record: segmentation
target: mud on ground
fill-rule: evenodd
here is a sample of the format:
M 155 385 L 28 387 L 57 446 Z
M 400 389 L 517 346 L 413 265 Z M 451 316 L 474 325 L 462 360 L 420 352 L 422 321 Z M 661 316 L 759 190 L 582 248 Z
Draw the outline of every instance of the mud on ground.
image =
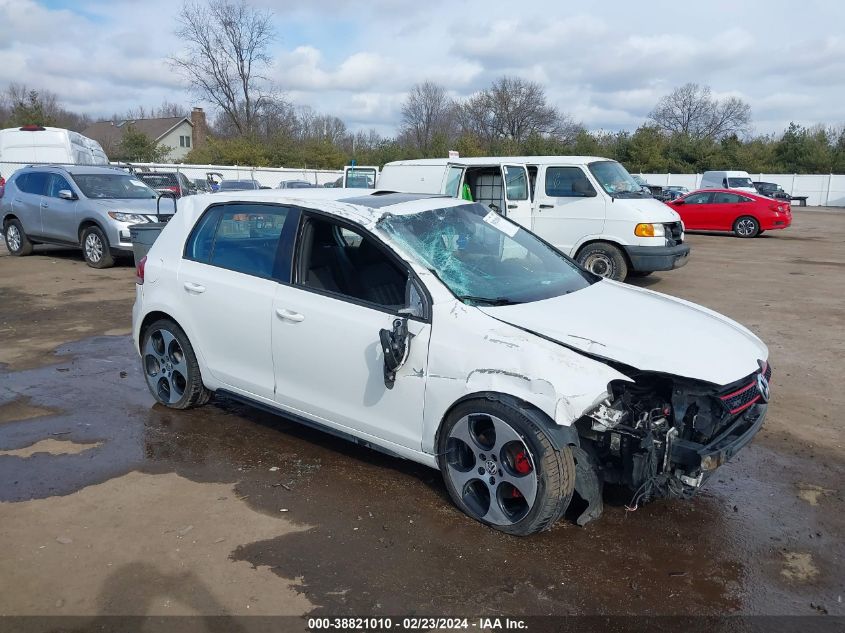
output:
M 640 279 L 636 284 L 702 303 L 747 325 L 769 343 L 774 371 L 769 419 L 755 442 L 721 470 L 701 495 L 689 502 L 659 501 L 626 513 L 624 493 L 608 490 L 605 516 L 584 529 L 564 520 L 549 532 L 525 539 L 509 538 L 467 519 L 450 504 L 438 472 L 363 449 L 269 414 L 224 400 L 191 412 L 174 412 L 153 404 L 128 337 L 134 288 L 131 263 L 101 272 L 87 268 L 77 252 L 38 248 L 36 256 L 18 259 L 0 250 L 0 548 L 0 614 L 614 614 L 845 614 L 843 570 L 843 380 L 845 368 L 845 214 L 799 210 L 793 228 L 748 241 L 720 235 L 691 235 L 692 259 L 684 269 Z M 673 348 L 656 333 L 655 344 Z

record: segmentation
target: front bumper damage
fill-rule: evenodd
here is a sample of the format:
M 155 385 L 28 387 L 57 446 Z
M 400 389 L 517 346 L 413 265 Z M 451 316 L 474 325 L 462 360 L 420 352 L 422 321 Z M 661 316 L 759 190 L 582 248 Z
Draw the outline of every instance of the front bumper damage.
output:
M 733 384 L 720 388 L 696 381 L 645 372 L 633 373 L 634 383 L 611 383 L 611 397 L 576 422 L 581 446 L 574 451 L 576 462 L 576 492 L 588 505 L 577 521 L 581 526 L 601 515 L 602 509 L 602 487 L 606 483 L 624 486 L 634 492 L 629 507 L 634 507 L 654 499 L 668 497 L 689 498 L 697 492 L 717 468 L 731 459 L 752 440 L 763 424 L 768 409 L 770 366 L 761 362 L 761 370 Z

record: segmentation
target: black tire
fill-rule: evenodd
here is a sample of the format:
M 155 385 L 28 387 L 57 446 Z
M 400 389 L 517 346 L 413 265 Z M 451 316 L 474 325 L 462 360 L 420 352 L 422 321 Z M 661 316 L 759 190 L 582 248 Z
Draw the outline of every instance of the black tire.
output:
M 100 228 L 96 226 L 89 226 L 83 230 L 81 237 L 81 245 L 84 258 L 88 266 L 97 269 L 102 269 L 111 267 L 115 264 L 115 259 L 110 249 L 108 240 Z
M 204 387 L 200 370 L 195 353 L 184 331 L 175 323 L 168 319 L 161 319 L 151 324 L 145 331 L 141 345 L 141 355 L 142 369 L 149 389 L 156 400 L 165 406 L 176 409 L 187 409 L 207 404 L 212 393 Z
M 733 223 L 733 231 L 736 236 L 740 238 L 753 238 L 760 234 L 760 226 L 758 221 L 754 218 L 750 216 L 741 216 Z
M 629 271 L 628 276 L 630 277 L 643 278 L 648 276 L 652 274 L 653 271 Z
M 576 260 L 580 265 L 596 275 L 618 281 L 624 281 L 628 274 L 628 265 L 625 256 L 619 248 L 609 243 L 597 242 L 586 246 L 578 253 Z
M 5 223 L 4 230 L 4 237 L 7 250 L 14 256 L 23 256 L 30 255 L 33 251 L 33 245 L 26 234 L 19 220 L 15 219 L 11 219 Z
M 467 515 L 495 529 L 512 535 L 525 536 L 548 529 L 564 514 L 571 500 L 574 489 L 576 468 L 571 449 L 556 450 L 541 425 L 519 408 L 496 400 L 476 399 L 461 403 L 451 412 L 441 428 L 438 440 L 438 463 L 449 493 L 454 503 Z M 488 427 L 493 428 L 493 443 L 485 447 L 475 439 L 482 436 L 489 440 L 490 432 Z M 518 475 L 513 466 L 524 465 L 527 459 L 530 470 Z M 455 435 L 464 435 L 464 427 L 472 434 L 464 441 Z M 508 432 L 499 434 L 500 423 L 506 425 Z M 486 433 L 475 434 L 473 429 L 486 428 Z M 511 484 L 510 480 L 520 484 L 520 490 Z

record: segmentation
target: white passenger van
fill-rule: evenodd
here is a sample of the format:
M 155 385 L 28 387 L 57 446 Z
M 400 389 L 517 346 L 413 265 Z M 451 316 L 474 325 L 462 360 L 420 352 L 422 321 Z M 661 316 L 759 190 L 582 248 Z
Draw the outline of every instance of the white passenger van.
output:
M 99 143 L 74 131 L 61 128 L 28 125 L 18 128 L 9 128 L 0 130 L 0 163 L 10 163 L 22 165 L 37 163 L 46 163 L 72 165 L 108 165 L 108 158 Z M 7 166 L 12 171 L 17 167 Z
M 441 193 L 482 203 L 533 231 L 597 275 L 623 281 L 628 275 L 643 276 L 655 271 L 670 270 L 685 265 L 691 248 L 684 242 L 683 224 L 675 211 L 645 193 L 620 163 L 600 157 L 564 156 L 524 156 L 503 158 L 424 159 L 391 162 L 384 166 L 377 183 L 377 189 L 416 193 Z
M 742 191 L 755 194 L 759 193 L 755 187 L 749 174 L 744 171 L 714 170 L 716 171 L 705 171 L 702 178 L 699 189 L 730 189 Z

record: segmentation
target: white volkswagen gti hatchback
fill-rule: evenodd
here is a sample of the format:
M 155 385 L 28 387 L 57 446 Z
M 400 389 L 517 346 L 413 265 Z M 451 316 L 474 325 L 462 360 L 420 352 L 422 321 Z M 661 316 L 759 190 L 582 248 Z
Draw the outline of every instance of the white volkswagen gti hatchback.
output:
M 158 403 L 180 410 L 205 404 L 214 393 L 266 408 L 372 448 L 440 469 L 455 505 L 473 518 L 509 534 L 526 535 L 550 527 L 567 509 L 574 495 L 579 496 L 579 525 L 601 515 L 603 483 L 628 486 L 634 505 L 659 497 L 688 497 L 762 427 L 769 396 L 768 348 L 744 326 L 699 305 L 593 276 L 529 231 L 479 204 L 438 196 L 350 190 L 247 191 L 183 198 L 176 213 L 138 267 L 132 331 L 148 386 Z

